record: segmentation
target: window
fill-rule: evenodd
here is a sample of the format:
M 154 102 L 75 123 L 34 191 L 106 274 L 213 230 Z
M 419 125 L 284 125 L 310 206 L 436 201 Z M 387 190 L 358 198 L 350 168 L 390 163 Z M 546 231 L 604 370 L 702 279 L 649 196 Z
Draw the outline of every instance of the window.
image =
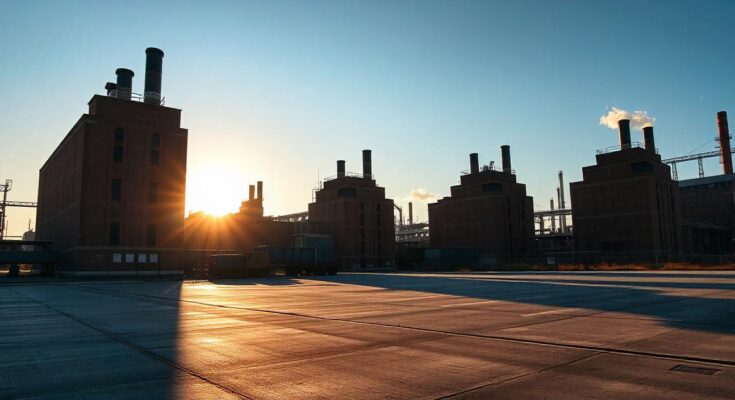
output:
M 121 199 L 122 181 L 121 179 L 114 179 L 112 180 L 111 193 L 111 200 L 119 201 Z
M 158 198 L 157 193 L 158 192 L 157 188 L 157 183 L 149 183 L 149 191 L 148 202 L 150 203 L 154 203 L 156 202 Z
M 147 230 L 147 246 L 151 247 L 155 247 L 156 245 L 156 234 L 157 228 L 156 230 L 156 225 L 148 225 Z
M 130 264 L 134 263 L 135 259 L 135 254 L 128 253 L 126 254 L 125 255 L 125 263 Z
M 342 188 L 338 189 L 338 196 L 343 197 L 351 198 L 355 198 L 356 196 L 356 188 L 352 187 L 345 187 L 347 188 Z
M 157 264 L 158 262 L 158 254 L 156 253 L 153 253 L 149 254 L 149 259 L 151 264 Z
M 114 135 L 113 162 L 123 162 L 123 158 L 124 132 L 122 128 L 117 128 L 114 133 Z
M 651 163 L 645 162 L 637 162 L 639 163 L 635 163 L 631 164 L 631 169 L 632 173 L 636 173 L 651 172 L 653 171 L 653 167 Z
M 111 223 L 110 226 L 110 232 L 109 241 L 110 245 L 119 245 L 120 243 L 120 227 L 119 223 Z
M 113 263 L 118 263 L 118 264 L 122 262 L 122 254 L 120 253 L 115 253 L 112 255 Z
M 159 134 L 153 134 L 151 137 L 151 150 L 150 161 L 151 165 L 159 165 L 160 157 L 160 145 L 161 139 Z
M 143 264 L 147 263 L 147 254 L 143 253 L 139 253 L 141 254 L 138 254 L 138 263 Z

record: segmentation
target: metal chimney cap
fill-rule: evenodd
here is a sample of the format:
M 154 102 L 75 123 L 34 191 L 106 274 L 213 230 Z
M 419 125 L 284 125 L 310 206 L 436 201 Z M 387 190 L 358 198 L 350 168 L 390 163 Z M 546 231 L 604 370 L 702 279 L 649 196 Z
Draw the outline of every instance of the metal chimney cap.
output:
M 154 47 L 150 47 L 146 49 L 145 52 L 147 55 L 152 53 L 160 55 L 162 57 L 164 56 L 164 52 L 160 49 Z
M 119 68 L 115 71 L 116 73 L 116 75 L 126 75 L 132 77 L 134 76 L 134 72 L 132 70 L 125 68 Z

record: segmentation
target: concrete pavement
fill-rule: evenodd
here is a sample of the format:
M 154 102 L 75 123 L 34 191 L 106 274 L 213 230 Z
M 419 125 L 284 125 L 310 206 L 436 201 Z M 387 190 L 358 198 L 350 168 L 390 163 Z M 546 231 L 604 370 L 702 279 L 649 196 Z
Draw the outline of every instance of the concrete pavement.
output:
M 208 282 L 61 282 L 0 286 L 0 398 L 24 399 L 259 398 L 442 398 L 735 399 L 735 272 L 641 272 L 425 274 L 349 274 L 313 279 L 278 278 Z

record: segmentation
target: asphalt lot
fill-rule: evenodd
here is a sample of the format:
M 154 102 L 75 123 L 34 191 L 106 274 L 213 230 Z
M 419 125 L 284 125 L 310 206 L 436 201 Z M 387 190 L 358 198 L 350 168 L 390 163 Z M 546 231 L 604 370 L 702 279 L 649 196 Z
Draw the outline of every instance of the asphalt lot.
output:
M 0 399 L 272 398 L 304 398 L 611 399 L 735 399 L 735 272 L 686 272 L 493 273 L 481 274 L 348 274 L 316 279 L 277 278 L 210 282 L 46 282 L 27 284 L 0 284 Z

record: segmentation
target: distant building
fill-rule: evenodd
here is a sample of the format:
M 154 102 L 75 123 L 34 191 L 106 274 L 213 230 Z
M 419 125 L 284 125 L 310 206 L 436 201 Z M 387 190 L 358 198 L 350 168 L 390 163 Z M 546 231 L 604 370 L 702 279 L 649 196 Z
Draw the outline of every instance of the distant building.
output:
M 644 128 L 645 149 L 631 144 L 629 120 L 619 120 L 620 146 L 608 151 L 597 151 L 596 165 L 583 167 L 583 181 L 570 183 L 575 246 L 577 250 L 590 251 L 649 254 L 678 253 L 682 247 L 681 212 L 678 187 L 671 177 L 670 167 L 662 162 L 655 148 L 652 127 Z
M 290 222 L 277 221 L 270 217 L 264 216 L 263 199 L 263 181 L 257 181 L 257 197 L 255 197 L 255 185 L 249 185 L 249 199 L 242 202 L 239 212 L 220 217 L 213 217 L 200 212 L 189 215 L 185 221 L 185 245 L 188 250 L 230 250 L 242 252 L 253 252 L 256 247 L 261 245 L 285 247 L 293 247 L 294 224 Z
M 181 110 L 163 106 L 161 99 L 161 70 L 163 51 L 150 47 L 147 51 L 145 89 L 144 96 L 132 94 L 133 71 L 117 69 L 117 83 L 106 84 L 107 96 L 94 95 L 89 103 L 89 112 L 79 119 L 40 170 L 37 215 L 37 236 L 39 240 L 50 240 L 61 253 L 60 269 L 82 271 L 96 270 L 115 271 L 176 270 L 181 268 L 180 255 L 183 245 L 187 144 L 187 130 L 180 127 Z
M 720 147 L 720 155 L 723 171 L 722 175 L 684 180 L 678 181 L 682 207 L 682 219 L 684 227 L 684 242 L 686 252 L 717 254 L 728 253 L 733 250 L 732 245 L 735 235 L 735 175 L 733 171 L 729 129 L 726 111 L 722 111 L 717 114 L 717 122 Z
M 510 146 L 501 146 L 502 156 L 502 170 L 497 170 L 493 162 L 480 168 L 477 153 L 470 154 L 470 170 L 464 172 L 460 179 L 460 184 L 451 187 L 451 195 L 429 205 L 429 229 L 431 246 L 437 248 L 470 248 L 479 249 L 484 255 L 506 257 L 530 254 L 534 252 L 534 227 L 533 198 L 527 195 L 525 185 L 517 182 L 516 176 L 511 167 Z
M 377 186 L 372 174 L 371 150 L 363 150 L 363 173 L 359 175 L 345 173 L 345 162 L 341 160 L 337 162 L 337 176 L 324 181 L 323 185 L 315 194 L 315 201 L 309 204 L 309 224 L 315 223 L 323 231 L 314 233 L 330 234 L 334 239 L 336 259 L 341 268 L 353 270 L 387 268 L 394 266 L 395 242 L 393 200 L 385 198 L 385 188 Z

